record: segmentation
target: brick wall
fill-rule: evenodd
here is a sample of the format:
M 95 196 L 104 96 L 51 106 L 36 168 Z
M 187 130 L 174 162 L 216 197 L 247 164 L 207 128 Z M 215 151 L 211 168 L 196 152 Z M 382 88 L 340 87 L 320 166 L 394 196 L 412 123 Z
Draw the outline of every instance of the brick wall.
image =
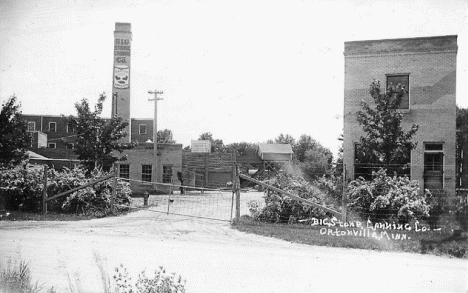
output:
M 147 144 L 140 144 L 135 148 L 124 152 L 120 155 L 127 155 L 129 158 L 125 161 L 119 163 L 123 164 L 129 164 L 130 179 L 141 181 L 142 179 L 142 165 L 152 165 L 154 161 L 153 143 L 149 143 Z M 177 172 L 182 171 L 182 144 L 158 144 L 158 159 L 157 163 L 158 167 L 158 182 L 162 182 L 163 172 L 163 165 L 171 165 L 173 169 L 172 181 L 176 184 L 180 184 L 177 177 Z M 154 187 L 150 184 L 134 182 L 134 180 L 131 184 L 133 192 L 137 195 L 147 191 L 149 192 L 154 191 Z M 161 186 L 158 186 L 158 190 L 167 190 Z
M 457 51 L 456 36 L 441 37 L 355 42 L 345 43 L 345 76 L 344 99 L 344 162 L 347 168 L 349 178 L 353 178 L 354 145 L 363 134 L 361 128 L 356 119 L 356 111 L 361 110 L 360 101 L 363 100 L 372 105 L 374 102 L 368 92 L 370 84 L 374 78 L 380 80 L 382 89 L 386 86 L 386 74 L 409 74 L 410 82 L 410 109 L 404 111 L 403 127 L 406 131 L 414 123 L 419 125 L 419 129 L 413 140 L 418 143 L 416 149 L 412 151 L 411 158 L 412 167 L 411 172 L 411 178 L 424 183 L 423 173 L 424 163 L 424 142 L 438 142 L 443 143 L 444 157 L 444 188 L 452 192 L 455 187 L 455 126 L 456 104 L 456 57 Z

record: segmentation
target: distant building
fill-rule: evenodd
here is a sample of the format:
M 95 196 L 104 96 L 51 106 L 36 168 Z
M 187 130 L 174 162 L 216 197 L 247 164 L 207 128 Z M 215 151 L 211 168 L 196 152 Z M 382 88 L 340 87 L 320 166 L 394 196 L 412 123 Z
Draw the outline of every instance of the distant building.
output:
M 419 129 L 413 139 L 418 145 L 411 153 L 411 179 L 419 181 L 421 187 L 436 190 L 443 189 L 450 192 L 454 192 L 455 186 L 455 157 L 456 75 L 457 36 L 437 36 L 438 37 L 360 41 L 346 42 L 344 52 L 345 62 L 344 109 L 344 162 L 349 180 L 357 177 L 355 166 L 355 147 L 363 134 L 362 129 L 356 118 L 356 112 L 362 109 L 360 103 L 363 99 L 372 106 L 374 102 L 369 94 L 369 86 L 374 78 L 380 80 L 384 89 L 391 83 L 401 83 L 405 85 L 408 91 L 401 104 L 400 109 L 404 115 L 403 126 L 407 131 L 413 123 L 419 125 Z

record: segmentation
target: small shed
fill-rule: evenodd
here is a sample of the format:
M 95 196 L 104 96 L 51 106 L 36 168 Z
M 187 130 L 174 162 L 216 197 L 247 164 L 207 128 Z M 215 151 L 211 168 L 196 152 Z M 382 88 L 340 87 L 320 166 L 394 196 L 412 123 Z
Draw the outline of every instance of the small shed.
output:
M 258 150 L 258 154 L 264 162 L 265 161 L 283 162 L 287 161 L 290 162 L 292 159 L 293 151 L 291 145 L 287 144 L 264 144 L 260 143 L 259 146 Z

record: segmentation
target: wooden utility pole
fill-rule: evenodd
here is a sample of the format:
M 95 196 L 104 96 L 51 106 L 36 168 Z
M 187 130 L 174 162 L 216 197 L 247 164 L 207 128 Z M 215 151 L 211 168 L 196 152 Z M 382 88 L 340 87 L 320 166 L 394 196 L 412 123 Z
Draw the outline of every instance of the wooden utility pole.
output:
M 47 214 L 47 180 L 48 166 L 46 165 L 44 165 L 43 186 L 43 199 L 42 204 L 43 210 L 43 214 Z
M 235 184 L 236 202 L 236 220 L 240 220 L 240 185 L 239 172 L 239 168 L 237 164 L 235 164 L 235 170 L 236 174 L 235 179 Z
M 153 162 L 153 177 L 154 177 L 153 181 L 155 184 L 155 188 L 157 191 L 157 187 L 158 173 L 159 169 L 157 163 L 158 160 L 157 155 L 157 102 L 158 100 L 162 100 L 162 98 L 158 98 L 158 94 L 164 94 L 162 93 L 164 92 L 155 90 L 153 91 L 148 91 L 149 94 L 154 94 L 154 99 L 149 99 L 149 101 L 154 101 L 154 110 L 153 131 L 153 150 L 154 152 L 153 157 L 154 155 Z

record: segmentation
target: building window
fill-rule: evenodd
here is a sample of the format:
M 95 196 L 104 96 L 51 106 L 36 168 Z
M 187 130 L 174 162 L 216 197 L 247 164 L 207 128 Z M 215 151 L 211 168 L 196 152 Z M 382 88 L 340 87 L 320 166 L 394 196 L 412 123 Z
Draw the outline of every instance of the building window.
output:
M 425 146 L 425 151 L 442 151 L 443 149 L 443 144 L 439 143 L 426 143 Z
M 74 149 L 74 143 L 68 143 L 66 147 L 68 149 Z
M 152 165 L 142 165 L 142 181 L 151 182 L 152 180 Z
M 147 128 L 146 124 L 140 124 L 139 127 L 139 134 L 147 134 Z
M 56 122 L 49 122 L 49 132 L 56 132 Z
M 163 183 L 172 183 L 173 170 L 173 166 L 171 165 L 163 165 Z
M 74 127 L 72 126 L 74 125 L 68 124 L 67 125 L 67 133 L 74 133 L 75 131 Z
M 35 122 L 31 121 L 29 121 L 28 124 L 28 131 L 35 131 L 36 127 L 35 129 Z
M 387 85 L 386 87 L 387 91 L 393 89 L 395 90 L 400 84 L 403 89 L 404 87 L 404 94 L 402 98 L 402 100 L 398 108 L 399 109 L 409 109 L 409 91 L 410 87 L 409 80 L 409 75 L 407 74 L 402 74 L 400 75 L 387 75 Z
M 48 148 L 55 149 L 56 147 L 56 143 L 48 143 Z
M 128 164 L 120 164 L 119 167 L 119 175 L 120 177 L 125 179 L 129 179 L 130 169 L 130 165 Z M 150 175 L 151 177 L 151 174 Z

